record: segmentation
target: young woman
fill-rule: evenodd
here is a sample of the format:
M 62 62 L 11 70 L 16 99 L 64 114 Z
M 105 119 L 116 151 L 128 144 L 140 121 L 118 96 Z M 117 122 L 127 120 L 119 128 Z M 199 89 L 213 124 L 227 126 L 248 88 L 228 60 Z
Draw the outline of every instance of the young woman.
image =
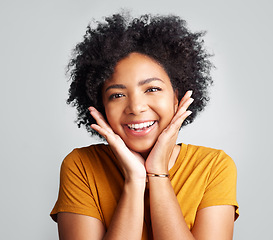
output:
M 104 138 L 108 144 L 98 144 L 73 150 L 64 160 L 62 165 L 59 196 L 51 215 L 58 225 L 60 239 L 165 239 L 232 239 L 234 222 L 238 215 L 238 205 L 236 199 L 236 168 L 231 158 L 222 151 L 204 147 L 175 143 L 181 126 L 192 122 L 199 111 L 203 110 L 208 100 L 207 88 L 211 84 L 209 54 L 204 50 L 201 38 L 203 33 L 192 33 L 185 27 L 185 21 L 175 16 L 152 17 L 148 14 L 132 20 L 117 13 L 95 28 L 89 27 L 82 42 L 76 46 L 74 56 L 69 65 L 72 80 L 68 102 L 78 108 L 78 125 L 85 125 L 89 131 Z

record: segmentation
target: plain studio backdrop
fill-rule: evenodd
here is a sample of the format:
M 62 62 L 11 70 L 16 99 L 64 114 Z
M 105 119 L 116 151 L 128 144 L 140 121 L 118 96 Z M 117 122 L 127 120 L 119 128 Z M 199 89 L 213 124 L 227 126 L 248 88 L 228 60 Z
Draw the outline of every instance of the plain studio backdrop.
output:
M 179 142 L 188 143 L 223 149 L 234 159 L 238 170 L 238 200 L 240 208 L 240 216 L 235 225 L 234 239 L 273 239 L 273 186 L 273 163 L 271 155 L 272 145 L 272 84 L 273 28 L 272 1 L 237 0 L 191 0 L 146 1 L 108 0 L 100 1 L 92 0 L 2 1 L 0 3 L 0 14 L 1 36 L 0 41 L 1 91 L 1 123 L 0 127 L 1 145 L 1 166 L 0 170 L 1 198 L 1 222 L 0 233 L 1 239 L 31 239 L 40 240 L 57 239 L 57 225 L 50 219 L 49 214 L 57 198 L 59 183 L 59 171 L 62 160 L 73 148 L 89 145 L 97 141 L 83 129 L 78 129 L 75 123 L 76 111 L 65 103 L 69 84 L 65 75 L 65 68 L 75 44 L 81 41 L 87 25 L 92 19 L 103 20 L 103 16 L 107 16 L 124 8 L 131 9 L 134 16 L 145 13 L 176 14 L 187 20 L 189 28 L 194 31 L 207 30 L 205 41 L 208 51 L 216 55 L 211 59 L 217 68 L 213 71 L 214 85 L 211 89 L 211 101 L 205 111 L 199 115 L 193 124 L 184 128 L 179 135 Z

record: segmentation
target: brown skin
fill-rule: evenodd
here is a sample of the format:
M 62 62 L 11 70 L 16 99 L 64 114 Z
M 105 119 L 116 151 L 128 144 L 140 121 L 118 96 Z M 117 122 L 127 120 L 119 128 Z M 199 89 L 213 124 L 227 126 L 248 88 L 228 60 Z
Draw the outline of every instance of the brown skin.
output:
M 96 119 L 97 123 L 90 126 L 104 136 L 121 164 L 125 178 L 124 189 L 109 228 L 107 232 L 100 220 L 90 217 L 69 213 L 58 213 L 58 221 L 60 239 L 77 239 L 81 240 L 90 239 L 141 239 L 144 216 L 144 194 L 147 173 L 166 173 L 174 165 L 180 149 L 176 142 L 180 126 L 190 113 L 187 109 L 192 102 L 191 91 L 187 92 L 179 104 L 175 93 L 171 85 L 170 79 L 162 67 L 149 57 L 137 53 L 133 53 L 119 62 L 111 79 L 106 82 L 103 89 L 103 98 L 108 124 L 100 113 L 93 107 L 89 108 L 91 115 Z M 195 224 L 191 232 L 187 226 L 171 184 L 169 178 L 161 178 L 149 177 L 150 204 L 153 233 L 155 239 L 196 239 L 205 240 L 209 239 L 226 240 L 232 240 L 234 219 L 234 206 L 215 206 L 202 209 L 197 212 Z M 128 124 L 139 124 L 144 122 L 152 122 L 153 126 L 148 129 L 137 130 L 128 128 Z
M 114 74 L 109 80 L 105 82 L 103 90 L 103 101 L 107 119 L 113 131 L 122 138 L 129 149 L 147 156 L 151 150 L 161 132 L 168 126 L 178 106 L 178 101 L 171 85 L 169 77 L 161 66 L 150 58 L 140 54 L 132 53 L 126 58 L 120 61 L 116 66 Z M 143 122 L 147 121 L 156 121 L 152 131 L 142 136 L 134 136 L 124 124 Z

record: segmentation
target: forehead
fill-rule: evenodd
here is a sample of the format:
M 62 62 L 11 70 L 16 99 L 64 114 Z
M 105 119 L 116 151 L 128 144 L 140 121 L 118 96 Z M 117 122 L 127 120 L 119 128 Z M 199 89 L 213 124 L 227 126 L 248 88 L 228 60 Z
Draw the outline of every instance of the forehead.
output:
M 130 81 L 134 80 L 138 81 L 142 81 L 149 78 L 159 78 L 163 80 L 164 81 L 170 81 L 169 76 L 161 65 L 149 56 L 138 53 L 131 53 L 126 57 L 118 62 L 114 70 L 113 76 L 104 83 L 108 83 L 120 81 L 128 81 L 130 78 Z

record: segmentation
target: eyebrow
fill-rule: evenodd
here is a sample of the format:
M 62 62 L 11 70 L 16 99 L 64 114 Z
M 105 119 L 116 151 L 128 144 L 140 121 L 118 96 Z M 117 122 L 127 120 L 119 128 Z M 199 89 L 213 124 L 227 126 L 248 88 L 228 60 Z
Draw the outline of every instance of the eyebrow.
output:
M 154 77 L 155 78 L 150 78 L 143 80 L 138 83 L 138 86 L 141 86 L 149 83 L 155 81 L 160 81 L 164 83 L 164 81 L 158 78 Z M 106 92 L 111 89 L 126 89 L 126 86 L 122 84 L 115 84 L 108 86 L 105 91 Z

